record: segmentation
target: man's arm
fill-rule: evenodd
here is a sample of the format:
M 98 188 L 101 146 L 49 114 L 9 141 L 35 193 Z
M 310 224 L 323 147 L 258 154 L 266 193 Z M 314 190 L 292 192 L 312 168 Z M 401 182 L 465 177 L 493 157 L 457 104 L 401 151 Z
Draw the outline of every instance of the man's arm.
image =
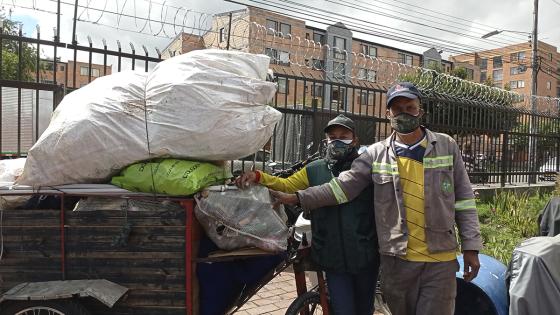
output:
M 464 266 L 463 279 L 468 282 L 477 276 L 480 266 L 478 257 L 478 253 L 482 248 L 482 241 L 480 233 L 480 228 L 474 195 L 470 181 L 467 173 L 458 147 L 456 143 L 452 140 L 454 163 L 453 169 L 454 171 L 455 209 L 455 220 L 457 224 L 462 245 Z
M 270 175 L 260 171 L 253 171 L 245 173 L 238 177 L 235 182 L 238 187 L 243 188 L 252 184 L 260 184 L 274 190 L 286 193 L 290 193 L 292 194 L 299 190 L 309 188 L 309 183 L 307 175 L 306 168 L 304 168 L 286 178 L 282 178 Z
M 279 191 L 286 193 L 295 193 L 296 191 L 305 189 L 309 187 L 309 180 L 308 180 L 306 168 L 305 167 L 300 170 L 287 178 L 283 178 L 270 175 L 263 172 L 259 172 L 260 176 L 259 184 L 263 185 L 269 188 L 274 190 Z
M 370 151 L 368 150 L 355 159 L 350 170 L 341 173 L 338 177 L 333 179 L 328 183 L 318 186 L 311 187 L 297 192 L 300 204 L 304 210 L 312 210 L 317 208 L 345 203 L 350 201 L 357 197 L 361 191 L 371 183 L 371 167 L 373 160 Z

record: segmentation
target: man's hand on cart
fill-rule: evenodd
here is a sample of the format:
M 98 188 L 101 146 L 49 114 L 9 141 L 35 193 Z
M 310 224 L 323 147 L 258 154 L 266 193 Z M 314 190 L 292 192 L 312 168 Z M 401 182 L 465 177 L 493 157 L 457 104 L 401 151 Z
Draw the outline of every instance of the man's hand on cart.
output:
M 258 171 L 251 171 L 244 173 L 239 176 L 235 179 L 235 184 L 238 188 L 243 189 L 244 189 L 259 182 L 259 176 L 260 178 Z
M 270 189 L 269 188 L 270 194 L 274 197 L 275 201 L 273 205 L 274 206 L 276 206 L 280 204 L 289 205 L 299 205 L 299 199 L 297 195 L 298 194 L 290 194 L 277 191 Z

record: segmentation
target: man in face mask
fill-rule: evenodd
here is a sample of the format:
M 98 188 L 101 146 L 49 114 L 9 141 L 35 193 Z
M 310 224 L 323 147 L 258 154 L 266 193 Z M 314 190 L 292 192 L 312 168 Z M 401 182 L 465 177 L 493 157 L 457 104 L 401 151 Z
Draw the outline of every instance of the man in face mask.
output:
M 374 213 L 371 209 L 373 198 L 372 185 L 366 185 L 357 195 L 357 199 L 343 205 L 328 206 L 317 209 L 310 213 L 312 234 L 311 249 L 311 258 L 325 271 L 331 304 L 335 315 L 369 315 L 373 314 L 375 290 L 379 266 L 378 249 Z M 259 171 L 246 173 L 236 179 L 236 184 L 242 188 L 251 183 L 259 183 L 274 190 L 290 193 L 310 187 L 327 183 L 344 171 L 350 169 L 352 163 L 358 156 L 358 140 L 355 134 L 355 126 L 353 121 L 343 115 L 339 115 L 328 123 L 324 130 L 327 144 L 324 158 L 311 163 L 288 178 L 278 178 Z
M 394 132 L 385 140 L 372 145 L 354 161 L 350 170 L 342 173 L 329 183 L 299 191 L 294 194 L 272 192 L 284 204 L 300 203 L 303 209 L 308 211 L 330 205 L 340 205 L 352 201 L 364 187 L 374 184 L 374 204 L 381 257 L 382 281 L 382 292 L 393 315 L 453 314 L 456 294 L 456 272 L 460 268 L 455 256 L 458 249 L 455 225 L 458 229 L 462 245 L 464 266 L 463 279 L 470 282 L 477 275 L 479 267 L 478 252 L 482 247 L 479 224 L 473 192 L 459 149 L 454 139 L 447 135 L 433 132 L 422 126 L 421 92 L 411 83 L 402 82 L 390 88 L 387 94 L 387 114 Z

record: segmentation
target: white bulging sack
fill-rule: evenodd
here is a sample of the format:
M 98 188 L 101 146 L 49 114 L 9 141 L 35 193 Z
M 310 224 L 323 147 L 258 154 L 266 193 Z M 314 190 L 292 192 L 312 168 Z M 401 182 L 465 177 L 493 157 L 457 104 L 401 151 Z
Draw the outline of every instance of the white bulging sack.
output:
M 270 102 L 276 90 L 275 83 L 265 81 L 269 60 L 267 56 L 230 51 L 214 50 L 199 50 L 162 61 L 150 73 L 126 71 L 99 78 L 86 86 L 67 95 L 56 109 L 48 127 L 29 152 L 23 174 L 18 180 L 19 184 L 35 186 L 105 182 L 123 168 L 136 162 L 159 157 L 168 157 L 208 161 L 237 159 L 251 154 L 262 148 L 271 136 L 275 125 L 281 119 L 281 114 L 266 104 Z

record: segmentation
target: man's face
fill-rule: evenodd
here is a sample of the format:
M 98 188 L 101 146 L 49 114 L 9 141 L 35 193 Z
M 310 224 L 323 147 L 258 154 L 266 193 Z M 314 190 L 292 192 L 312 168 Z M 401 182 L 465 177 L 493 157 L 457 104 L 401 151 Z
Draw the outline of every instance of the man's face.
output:
M 353 132 L 349 129 L 345 127 L 336 125 L 331 127 L 327 130 L 326 136 L 327 140 L 353 140 L 354 143 L 355 138 Z
M 418 98 L 414 99 L 410 99 L 405 97 L 399 96 L 392 100 L 390 109 L 387 110 L 386 115 L 389 117 L 394 117 L 402 113 L 407 113 L 411 115 L 416 116 L 423 112 L 420 106 L 420 102 Z

